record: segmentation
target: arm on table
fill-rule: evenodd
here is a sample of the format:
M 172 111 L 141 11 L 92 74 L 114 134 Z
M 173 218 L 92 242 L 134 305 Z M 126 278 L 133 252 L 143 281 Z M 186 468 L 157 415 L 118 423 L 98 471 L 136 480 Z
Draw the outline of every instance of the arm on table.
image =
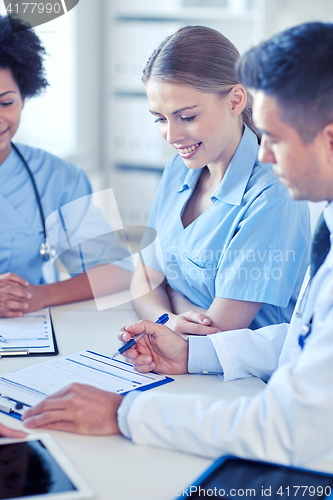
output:
M 319 398 L 315 388 L 324 376 L 326 383 L 318 386 L 327 393 L 329 400 L 333 397 L 329 376 L 320 370 L 323 360 L 327 366 L 332 366 L 330 356 L 321 348 L 321 356 L 313 356 L 310 349 L 305 363 L 287 364 L 277 370 L 265 390 L 253 397 L 243 397 L 229 401 L 196 394 L 173 394 L 148 391 L 126 401 L 130 403 L 121 419 L 125 418 L 129 437 L 138 444 L 157 446 L 213 458 L 228 453 L 243 457 L 286 463 L 302 463 L 331 449 L 333 441 L 330 431 L 331 404 L 326 404 L 326 399 Z M 26 427 L 69 431 L 84 434 L 120 434 L 117 417 L 123 397 L 86 386 L 73 385 L 48 398 L 35 407 L 26 411 L 22 417 Z M 187 353 L 185 342 L 163 325 L 156 325 L 146 320 L 127 328 L 131 335 L 145 331 L 154 343 L 155 353 L 162 349 L 164 359 L 169 353 L 173 360 L 178 357 L 178 374 L 185 370 Z M 143 344 L 144 336 L 137 343 L 151 348 L 153 344 Z M 318 428 L 328 431 L 322 433 L 323 437 L 319 439 Z M 145 356 L 144 352 L 136 357 Z
M 246 328 L 250 325 L 256 315 L 259 311 L 263 303 L 235 300 L 216 297 L 209 308 L 207 309 L 202 308 L 194 304 L 182 294 L 168 287 L 167 292 L 172 309 L 176 314 L 180 316 L 186 311 L 191 310 L 203 315 L 211 319 L 211 326 L 216 326 L 219 330 L 224 331 Z
M 302 419 L 302 412 L 313 407 L 312 400 L 304 407 L 303 391 L 293 400 L 294 387 L 298 387 L 303 377 L 303 370 L 307 375 L 307 379 L 314 377 L 306 365 L 298 375 L 293 366 L 288 365 L 278 371 L 271 390 L 265 390 L 257 396 L 239 398 L 233 401 L 224 401 L 201 395 L 169 394 L 150 391 L 140 394 L 135 398 L 125 399 L 124 415 L 120 414 L 121 421 L 125 420 L 129 435 L 135 442 L 170 448 L 214 458 L 228 452 L 243 456 L 280 461 L 289 461 L 293 453 L 298 454 L 293 445 L 293 438 L 289 433 L 290 424 L 300 430 Z M 73 384 L 23 413 L 23 421 L 27 428 L 42 428 L 97 435 L 119 434 L 118 411 L 123 400 L 121 396 L 78 384 Z M 186 342 L 164 325 L 158 325 L 145 320 L 126 328 L 126 338 L 121 334 L 121 340 L 128 340 L 127 335 L 133 336 L 144 330 L 147 334 L 138 341 L 136 347 L 127 352 L 143 372 L 156 367 L 167 373 L 185 373 L 187 369 L 188 348 Z M 316 391 L 309 389 L 315 401 L 320 404 Z M 304 430 L 298 432 L 300 442 L 304 443 Z M 289 420 L 295 409 L 299 414 L 295 420 Z M 329 426 L 331 421 L 325 413 L 324 418 Z M 150 367 L 146 356 L 154 360 Z M 305 380 L 301 387 L 306 388 L 309 380 Z M 121 427 L 126 435 L 125 427 Z M 195 337 L 199 341 L 203 338 Z
M 48 306 L 52 306 L 85 300 L 93 299 L 94 297 L 87 274 L 84 273 L 64 281 L 42 285 L 31 285 L 24 279 L 12 273 L 0 275 L 0 316 L 5 317 L 15 317 L 22 316 L 23 313 L 31 312 Z M 132 275 L 132 273 L 116 265 L 96 267 L 88 272 L 101 272 L 101 277 L 104 281 L 103 285 L 99 289 L 99 296 L 114 293 L 129 288 Z
M 55 430 L 60 430 L 82 434 L 104 435 L 120 433 L 117 420 L 117 412 L 122 400 L 122 396 L 101 390 L 87 385 L 73 384 L 47 398 L 37 405 L 24 413 L 22 418 L 26 427 L 33 428 L 40 427 Z M 131 327 L 132 335 L 145 331 L 149 334 L 138 341 L 143 349 L 150 353 L 155 351 L 155 366 L 165 373 L 187 373 L 188 343 L 165 326 L 146 321 L 142 321 Z M 144 355 L 139 359 L 144 360 Z
M 208 336 L 190 336 L 188 342 L 165 326 L 160 325 L 144 320 L 123 329 L 119 336 L 119 340 L 126 342 L 136 335 L 144 331 L 148 334 L 144 336 L 130 349 L 124 353 L 125 360 L 133 365 L 136 370 L 143 373 L 154 370 L 166 374 L 199 373 L 223 373 L 225 381 L 254 376 L 267 381 L 276 369 L 288 330 L 289 324 L 272 325 L 255 330 L 245 329 L 222 332 Z
M 230 401 L 210 397 L 205 395 L 161 393 L 150 391 L 143 393 L 131 402 L 126 418 L 130 438 L 136 443 L 142 445 L 151 445 L 204 456 L 214 459 L 224 454 L 288 464 L 300 465 L 331 452 L 333 445 L 333 435 L 331 427 L 331 411 L 333 403 L 333 391 L 331 382 L 333 345 L 332 340 L 332 332 L 333 310 L 330 319 L 325 325 L 320 321 L 320 331 L 311 338 L 296 362 L 289 362 L 278 368 L 262 391 L 254 396 L 243 396 Z
M 43 428 L 53 430 L 59 430 L 86 435 L 108 435 L 121 434 L 117 422 L 117 412 L 123 398 L 122 396 L 95 388 L 88 385 L 79 384 L 75 383 L 61 390 L 45 399 L 37 405 L 25 411 L 22 417 L 25 426 L 29 428 Z
M 192 311 L 187 311 L 180 315 L 174 314 L 167 291 L 167 283 L 163 273 L 147 266 L 144 271 L 142 266 L 138 266 L 134 273 L 131 285 L 132 303 L 135 310 L 139 317 L 148 319 L 154 321 L 160 316 L 165 313 L 169 313 L 169 319 L 168 326 L 178 333 L 190 334 L 188 333 L 205 335 L 218 332 L 218 328 L 210 326 L 211 321 L 203 314 Z M 147 294 L 148 286 L 150 291 Z

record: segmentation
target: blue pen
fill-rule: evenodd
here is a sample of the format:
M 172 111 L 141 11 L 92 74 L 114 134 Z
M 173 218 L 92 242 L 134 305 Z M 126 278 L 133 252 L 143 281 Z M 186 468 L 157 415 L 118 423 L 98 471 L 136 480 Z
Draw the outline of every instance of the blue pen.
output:
M 137 335 L 129 341 L 125 343 L 122 347 L 120 347 L 112 357 L 113 358 L 118 354 L 122 354 L 128 350 L 135 345 L 138 340 L 144 335 L 147 333 L 145 332 L 141 332 L 141 333 Z M 158 318 L 155 322 L 157 324 L 165 324 L 169 319 L 169 318 L 168 314 L 164 314 Z

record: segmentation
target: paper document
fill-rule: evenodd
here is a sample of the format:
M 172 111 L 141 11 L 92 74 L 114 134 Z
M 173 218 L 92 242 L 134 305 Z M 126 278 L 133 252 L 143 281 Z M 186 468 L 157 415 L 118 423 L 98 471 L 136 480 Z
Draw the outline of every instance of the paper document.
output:
M 33 406 L 45 398 L 72 383 L 76 382 L 93 386 L 103 390 L 123 395 L 132 390 L 145 390 L 174 380 L 164 375 L 152 373 L 141 374 L 135 371 L 132 365 L 128 364 L 121 360 L 115 359 L 89 351 L 84 351 L 79 353 L 45 362 L 20 370 L 2 375 L 0 379 L 0 395 L 12 401 L 23 403 L 26 406 Z
M 47 308 L 35 312 L 26 314 L 21 317 L 15 318 L 0 318 L 0 355 L 10 354 L 22 351 L 25 354 L 37 354 L 55 352 L 54 336 L 53 335 L 49 309 Z

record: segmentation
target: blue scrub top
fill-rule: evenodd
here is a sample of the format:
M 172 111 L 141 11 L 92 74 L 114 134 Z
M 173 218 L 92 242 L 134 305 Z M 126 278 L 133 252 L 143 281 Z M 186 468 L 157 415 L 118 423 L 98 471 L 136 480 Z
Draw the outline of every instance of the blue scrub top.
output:
M 39 253 L 40 244 L 44 241 L 44 233 L 36 198 L 30 177 L 22 161 L 13 149 L 10 154 L 0 166 L 0 221 L 1 233 L 0 256 L 0 273 L 12 272 L 24 278 L 31 284 L 44 284 L 43 271 L 43 262 Z M 45 219 L 65 205 L 87 195 L 91 195 L 92 191 L 88 178 L 82 170 L 45 151 L 18 144 L 17 146 L 32 171 L 40 197 Z M 122 246 L 117 236 L 102 214 L 94 206 L 94 211 L 89 213 L 90 217 L 84 218 L 84 226 L 87 240 L 85 249 L 85 267 L 89 268 L 99 264 L 114 263 L 128 270 L 132 270 L 132 264 L 128 253 Z M 65 266 L 72 275 L 82 272 L 82 267 L 73 264 L 81 261 L 77 254 L 77 247 L 73 251 L 64 253 Z M 96 227 L 98 225 L 104 228 L 104 242 L 96 248 L 96 238 L 92 239 L 93 245 L 89 245 L 89 233 L 96 234 Z M 111 235 L 112 245 L 109 245 L 110 239 L 107 234 Z
M 281 184 L 274 175 L 270 164 L 260 164 L 257 157 L 259 147 L 256 135 L 246 125 L 241 141 L 221 182 L 212 196 L 212 205 L 187 227 L 183 227 L 181 217 L 188 201 L 192 195 L 202 170 L 188 170 L 179 154 L 166 167 L 149 217 L 148 226 L 156 229 L 161 246 L 161 256 L 155 245 L 155 252 L 147 248 L 143 253 L 145 265 L 164 272 L 168 283 L 172 288 L 180 292 L 196 305 L 208 309 L 216 297 L 264 303 L 249 328 L 254 329 L 276 323 L 289 322 L 309 261 L 310 221 L 308 203 L 291 200 L 286 187 Z

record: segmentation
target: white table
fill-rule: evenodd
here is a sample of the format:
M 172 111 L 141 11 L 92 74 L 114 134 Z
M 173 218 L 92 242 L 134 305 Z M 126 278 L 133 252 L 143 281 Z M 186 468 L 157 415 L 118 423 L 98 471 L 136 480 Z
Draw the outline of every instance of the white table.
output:
M 173 499 L 211 464 L 210 460 L 186 454 L 149 447 L 136 446 L 121 436 L 99 437 L 82 436 L 61 432 L 49 432 L 96 493 L 98 500 L 119 500 L 128 498 Z M 137 317 L 128 301 L 129 296 L 127 292 L 115 295 L 115 301 L 124 303 L 110 309 L 98 312 L 95 307 L 94 301 L 90 301 L 52 308 L 52 316 L 60 355 L 65 355 L 87 349 L 102 353 L 114 353 L 119 344 L 117 334 L 121 327 L 137 321 Z M 208 375 L 184 375 L 173 377 L 176 381 L 159 387 L 159 391 L 202 393 L 227 399 L 231 399 L 241 395 L 253 395 L 264 388 L 264 383 L 256 378 L 252 378 L 225 383 L 218 376 Z M 32 357 L 30 358 L 14 358 L 0 359 L 0 374 L 51 359 L 44 357 Z M 314 468 L 333 472 L 333 457 L 329 457 L 313 464 Z M 21 422 L 0 413 L 0 422 L 16 428 L 22 428 Z

